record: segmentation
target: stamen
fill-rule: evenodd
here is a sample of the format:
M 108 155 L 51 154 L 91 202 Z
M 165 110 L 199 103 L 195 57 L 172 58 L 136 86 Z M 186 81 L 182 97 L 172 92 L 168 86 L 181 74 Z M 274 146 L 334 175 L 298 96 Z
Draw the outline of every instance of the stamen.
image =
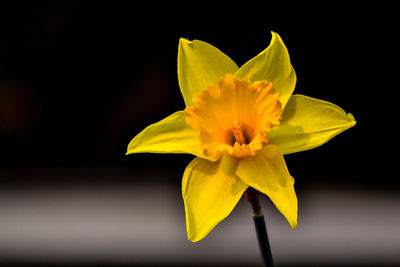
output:
M 247 144 L 247 141 L 243 134 L 242 128 L 242 124 L 235 120 L 233 122 L 233 132 L 236 143 L 237 141 L 240 145 Z

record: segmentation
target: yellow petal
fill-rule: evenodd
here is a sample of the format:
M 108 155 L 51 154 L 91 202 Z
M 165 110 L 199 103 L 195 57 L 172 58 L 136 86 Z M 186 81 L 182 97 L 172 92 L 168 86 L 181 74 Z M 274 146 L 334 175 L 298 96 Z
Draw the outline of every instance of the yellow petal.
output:
M 243 65 L 235 74 L 236 77 L 241 78 L 246 78 L 252 81 L 257 81 L 266 80 L 271 82 L 277 93 L 281 93 L 279 99 L 284 108 L 295 87 L 296 83 L 296 74 L 290 62 L 289 53 L 280 36 L 276 32 L 271 32 L 272 36 L 270 44 L 266 49 Z
M 179 42 L 178 53 L 178 77 L 180 89 L 185 102 L 186 106 L 192 106 L 192 97 L 199 92 L 206 89 L 209 84 L 214 84 L 228 73 L 234 74 L 238 68 L 237 66 L 230 58 L 215 47 L 205 42 L 197 40 L 191 41 L 181 38 Z
M 282 119 L 279 126 L 272 128 L 271 132 L 267 133 L 270 143 L 275 144 L 279 146 L 283 154 L 287 154 L 306 150 L 314 148 L 323 144 L 338 134 L 348 129 L 356 124 L 356 122 L 351 114 L 346 112 L 339 107 L 329 102 L 301 95 L 293 95 L 290 99 L 282 115 Z
M 293 229 L 297 227 L 297 216 L 298 204 L 296 195 L 294 189 L 294 180 L 290 175 L 286 166 L 285 161 L 277 145 L 267 145 L 254 156 L 252 157 L 243 158 L 239 164 L 236 173 L 243 182 L 263 193 L 268 195 L 278 209 L 286 218 Z
M 199 158 L 195 158 L 186 168 L 183 176 L 182 185 L 182 191 L 185 207 L 187 231 L 189 239 L 194 242 L 198 241 L 205 237 L 217 224 L 229 215 L 248 186 L 234 175 L 238 160 L 224 154 L 218 162 L 213 162 Z
M 150 125 L 141 132 L 132 140 L 128 146 L 127 154 L 138 153 L 186 153 L 204 157 L 201 148 L 200 150 L 199 132 L 194 130 L 185 123 L 185 111 L 178 111 L 158 122 Z

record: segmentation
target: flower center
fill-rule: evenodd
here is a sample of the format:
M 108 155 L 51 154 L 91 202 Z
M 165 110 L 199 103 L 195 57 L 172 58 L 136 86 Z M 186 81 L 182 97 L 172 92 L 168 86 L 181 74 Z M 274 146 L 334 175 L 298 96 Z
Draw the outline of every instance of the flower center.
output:
M 242 124 L 235 120 L 233 122 L 232 130 L 233 128 L 233 133 L 235 141 L 236 143 L 237 141 L 240 145 L 247 144 L 249 143 L 245 137 L 242 130 Z
M 235 157 L 240 158 L 255 155 L 268 141 L 266 134 L 271 127 L 279 124 L 282 111 L 282 106 L 279 100 L 279 94 L 275 93 L 272 84 L 267 81 L 259 81 L 251 83 L 249 80 L 241 80 L 229 74 L 228 74 L 216 84 L 211 84 L 204 90 L 197 94 L 193 98 L 193 102 L 198 107 L 188 107 L 185 109 L 186 115 L 186 122 L 194 129 L 200 129 L 200 137 L 201 147 L 205 155 L 211 159 L 217 160 L 223 152 Z

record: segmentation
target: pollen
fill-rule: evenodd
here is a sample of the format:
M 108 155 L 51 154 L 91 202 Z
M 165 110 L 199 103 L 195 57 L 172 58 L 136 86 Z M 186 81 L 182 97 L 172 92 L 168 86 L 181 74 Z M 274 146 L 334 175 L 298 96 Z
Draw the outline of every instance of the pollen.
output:
M 255 155 L 264 145 L 268 143 L 267 133 L 271 128 L 279 124 L 282 111 L 282 106 L 279 100 L 279 94 L 275 92 L 274 88 L 270 82 L 265 80 L 261 81 L 252 82 L 246 79 L 239 79 L 229 73 L 216 84 L 211 84 L 204 90 L 195 95 L 192 100 L 195 106 L 185 108 L 186 116 L 186 123 L 191 126 L 194 130 L 200 130 L 200 137 L 201 147 L 205 155 L 211 159 L 217 160 L 223 152 L 238 158 L 242 158 Z

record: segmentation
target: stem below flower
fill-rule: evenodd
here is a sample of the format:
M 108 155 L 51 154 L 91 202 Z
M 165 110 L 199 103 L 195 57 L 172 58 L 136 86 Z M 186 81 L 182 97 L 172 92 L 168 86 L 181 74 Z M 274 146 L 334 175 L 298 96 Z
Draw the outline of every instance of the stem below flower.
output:
M 255 225 L 257 238 L 259 246 L 261 256 L 264 267 L 273 267 L 274 265 L 270 246 L 264 218 L 261 211 L 261 207 L 257 191 L 254 188 L 250 187 L 245 191 L 244 195 L 247 201 L 251 204 L 253 212 L 253 220 Z
M 251 187 L 247 187 L 249 188 L 245 191 L 244 195 L 247 201 L 249 201 L 252 207 L 253 212 L 253 216 L 262 216 L 261 207 L 259 199 L 257 190 Z

